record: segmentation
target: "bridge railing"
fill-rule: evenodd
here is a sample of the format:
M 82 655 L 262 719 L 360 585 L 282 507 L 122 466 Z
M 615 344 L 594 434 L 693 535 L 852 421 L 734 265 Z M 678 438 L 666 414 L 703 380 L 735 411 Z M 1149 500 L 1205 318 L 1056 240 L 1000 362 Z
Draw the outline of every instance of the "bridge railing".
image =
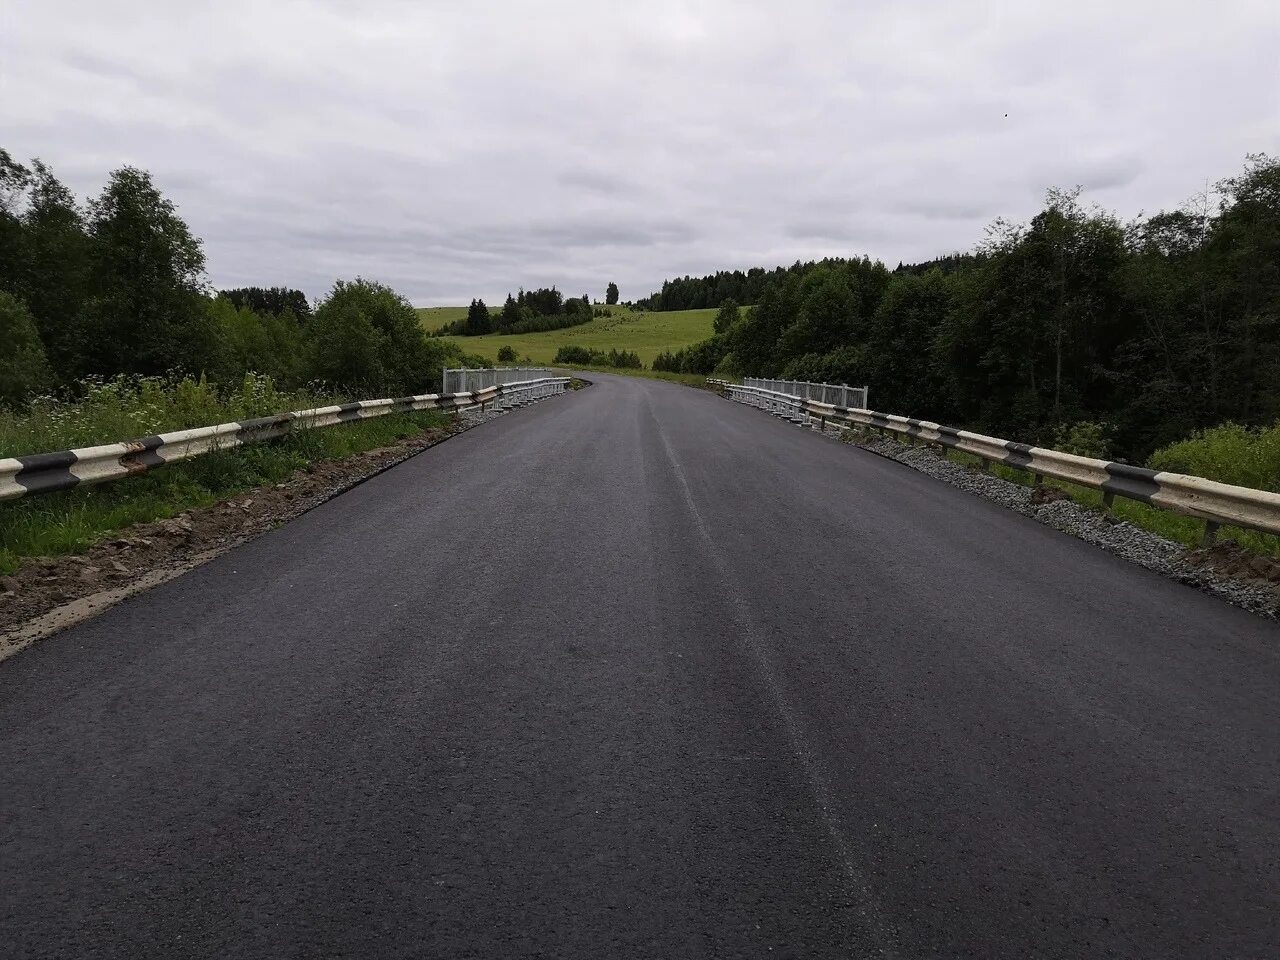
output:
M 297 430 L 321 428 L 346 422 L 411 411 L 432 410 L 455 412 L 479 408 L 505 409 L 530 403 L 564 392 L 569 378 L 551 377 L 499 384 L 471 391 L 376 399 L 277 414 L 266 417 L 171 432 L 99 446 L 0 459 L 0 501 L 133 476 L 171 462 L 188 459 L 207 453 L 280 437 Z
M 851 387 L 846 384 L 817 383 L 793 380 L 777 380 L 754 378 L 744 378 L 744 385 L 775 392 L 850 408 L 866 408 L 868 400 L 869 387 Z
M 1205 520 L 1205 541 L 1212 540 L 1221 524 L 1280 534 L 1280 494 L 1222 483 L 1205 478 L 1159 471 L 1027 445 L 958 429 L 927 421 L 826 403 L 776 391 L 718 380 L 707 380 L 730 398 L 807 425 L 850 424 L 920 440 L 980 457 L 985 469 L 994 461 L 1034 474 L 1037 480 L 1045 476 L 1102 491 L 1105 509 L 1110 510 L 1116 495 Z
M 534 367 L 496 367 L 494 368 L 443 368 L 442 393 L 452 393 L 467 392 L 513 383 L 531 380 L 550 375 L 552 371 L 548 368 Z

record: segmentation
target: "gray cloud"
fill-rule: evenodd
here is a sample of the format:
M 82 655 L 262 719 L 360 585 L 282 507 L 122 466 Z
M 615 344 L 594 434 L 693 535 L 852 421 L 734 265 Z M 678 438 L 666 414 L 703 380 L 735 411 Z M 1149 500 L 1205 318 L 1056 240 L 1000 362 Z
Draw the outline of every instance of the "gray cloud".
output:
M 580 0 L 476 5 L 401 2 L 202 0 L 166 5 L 140 0 L 15 0 L 0 32 L 0 144 L 19 157 L 41 156 L 82 196 L 98 192 L 108 170 L 128 162 L 149 169 L 204 241 L 214 285 L 293 284 L 318 296 L 337 278 L 361 273 L 393 284 L 417 303 L 455 303 L 542 283 L 598 294 L 614 279 L 628 298 L 647 294 L 667 276 L 863 252 L 892 264 L 970 247 L 992 217 L 1029 218 L 1049 186 L 1084 185 L 1087 195 L 1125 216 L 1170 205 L 1280 141 L 1280 14 L 1270 0 L 1222 3 L 1206 16 L 1199 2 L 982 5 L 805 0 L 781 15 L 776 4 L 683 0 L 612 6 Z

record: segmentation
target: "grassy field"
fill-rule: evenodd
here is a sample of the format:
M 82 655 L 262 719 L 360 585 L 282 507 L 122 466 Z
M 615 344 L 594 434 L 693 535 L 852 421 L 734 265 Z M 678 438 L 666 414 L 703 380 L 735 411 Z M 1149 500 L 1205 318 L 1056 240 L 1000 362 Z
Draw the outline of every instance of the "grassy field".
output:
M 465 318 L 469 308 L 465 306 L 441 306 L 437 307 L 422 307 L 416 308 L 420 323 L 425 331 L 429 333 L 448 323 Z
M 715 309 L 661 312 L 635 312 L 614 305 L 612 317 L 600 318 L 579 326 L 541 333 L 446 338 L 459 344 L 466 352 L 496 359 L 499 348 L 505 345 L 512 346 L 520 359 L 528 358 L 538 364 L 551 363 L 560 345 L 575 345 L 606 350 L 614 348 L 636 352 L 647 367 L 662 351 L 672 351 L 707 338 L 712 334 Z M 418 309 L 425 328 L 430 331 L 453 318 L 447 311 L 464 316 L 467 308 L 439 307 Z

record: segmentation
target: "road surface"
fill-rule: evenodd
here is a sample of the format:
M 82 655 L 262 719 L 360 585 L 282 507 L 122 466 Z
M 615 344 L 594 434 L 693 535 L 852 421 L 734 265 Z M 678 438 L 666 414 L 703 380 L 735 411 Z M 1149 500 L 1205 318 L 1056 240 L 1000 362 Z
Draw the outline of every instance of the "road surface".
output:
M 1159 957 L 1280 956 L 1280 629 L 917 472 L 697 390 L 601 375 L 595 386 L 506 416 L 430 450 L 246 546 L 0 664 L 0 957 Z

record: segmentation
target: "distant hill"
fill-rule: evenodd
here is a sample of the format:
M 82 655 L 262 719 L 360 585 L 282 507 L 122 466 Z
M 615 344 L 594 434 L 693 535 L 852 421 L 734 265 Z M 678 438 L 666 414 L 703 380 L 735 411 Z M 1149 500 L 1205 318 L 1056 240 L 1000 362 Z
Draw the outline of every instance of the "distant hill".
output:
M 576 345 L 602 350 L 616 349 L 634 351 L 648 367 L 659 353 L 677 350 L 711 336 L 715 309 L 707 309 L 658 312 L 634 310 L 621 306 L 608 307 L 614 316 L 597 318 L 585 324 L 542 333 L 440 338 L 458 344 L 465 352 L 495 359 L 501 346 L 511 346 L 520 359 L 528 358 L 539 365 L 550 364 L 561 345 Z M 432 331 L 451 321 L 465 316 L 467 307 L 426 307 L 418 310 L 425 329 Z

